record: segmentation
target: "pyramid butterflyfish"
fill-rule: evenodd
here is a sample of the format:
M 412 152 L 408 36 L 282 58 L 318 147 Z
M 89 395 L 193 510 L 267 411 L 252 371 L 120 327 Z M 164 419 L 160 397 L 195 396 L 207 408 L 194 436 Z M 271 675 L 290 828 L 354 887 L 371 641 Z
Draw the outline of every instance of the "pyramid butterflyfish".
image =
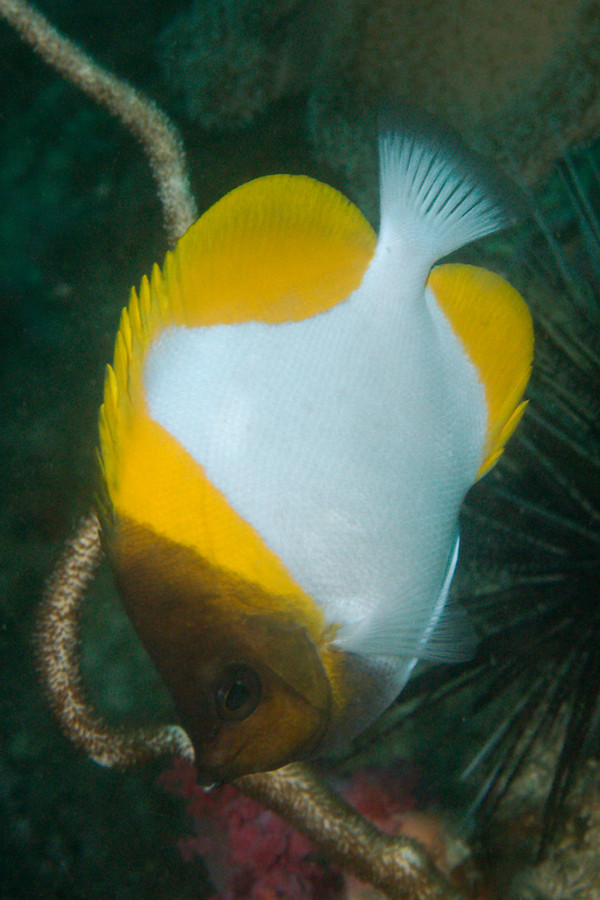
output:
M 108 367 L 99 425 L 104 540 L 127 613 L 173 698 L 179 716 L 194 745 L 199 776 L 207 781 L 222 781 L 320 754 L 362 731 L 397 697 L 418 660 L 462 659 L 473 641 L 465 616 L 446 602 L 458 555 L 458 515 L 465 493 L 497 460 L 522 415 L 533 350 L 532 320 L 522 297 L 498 274 L 466 264 L 434 264 L 452 251 L 508 223 L 494 184 L 457 140 L 410 121 L 380 134 L 380 228 L 378 237 L 359 210 L 336 190 L 306 176 L 264 176 L 234 189 L 203 214 L 132 297 L 120 320 L 113 365 Z

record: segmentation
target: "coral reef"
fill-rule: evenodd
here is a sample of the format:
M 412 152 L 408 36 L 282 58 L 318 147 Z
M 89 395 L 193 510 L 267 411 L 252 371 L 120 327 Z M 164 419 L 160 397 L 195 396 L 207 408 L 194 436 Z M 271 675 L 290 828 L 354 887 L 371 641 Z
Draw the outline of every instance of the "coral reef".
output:
M 541 791 L 531 792 L 531 776 L 528 780 L 528 801 L 523 805 L 523 799 L 506 805 L 499 816 L 490 824 L 486 832 L 487 852 L 500 896 L 509 900 L 595 900 L 600 899 L 600 868 L 598 864 L 600 849 L 600 777 L 597 760 L 589 760 L 582 769 L 573 786 L 567 803 L 561 831 L 543 859 L 535 858 L 530 849 L 536 840 L 536 826 L 545 798 L 546 779 L 542 777 L 539 783 Z
M 365 185 L 375 170 L 363 111 L 377 108 L 381 98 L 415 101 L 458 128 L 473 146 L 497 159 L 527 182 L 535 182 L 570 145 L 594 135 L 600 127 L 599 70 L 600 5 L 597 0 L 558 0 L 550 3 L 528 0 L 516 5 L 509 0 L 464 0 L 441 4 L 433 0 L 347 0 L 339 4 L 304 1 L 282 4 L 274 15 L 272 3 L 259 12 L 260 5 L 244 0 L 207 5 L 197 2 L 165 29 L 161 42 L 161 58 L 166 76 L 188 114 L 206 128 L 242 127 L 281 96 L 304 94 L 307 128 L 318 154 Z
M 529 0 L 519 4 L 471 0 L 448 3 L 384 0 L 384 2 L 359 4 L 353 56 L 349 61 L 346 79 L 358 86 L 356 92 L 361 100 L 383 96 L 418 99 L 418 103 L 455 126 L 480 152 L 493 153 L 530 181 L 536 179 L 569 143 L 594 133 L 600 125 L 596 76 L 600 62 L 596 39 L 599 7 L 596 2 L 544 2 Z M 321 91 L 313 110 L 316 131 L 333 110 L 325 92 Z
M 318 59 L 331 32 L 331 24 L 339 15 L 338 5 L 329 0 L 287 0 L 283 2 L 219 2 L 209 4 L 196 0 L 187 11 L 178 13 L 162 33 L 159 45 L 159 57 L 167 82 L 189 116 L 204 128 L 238 129 L 250 123 L 271 104 L 283 96 L 302 92 L 314 82 L 315 70 L 306 61 Z

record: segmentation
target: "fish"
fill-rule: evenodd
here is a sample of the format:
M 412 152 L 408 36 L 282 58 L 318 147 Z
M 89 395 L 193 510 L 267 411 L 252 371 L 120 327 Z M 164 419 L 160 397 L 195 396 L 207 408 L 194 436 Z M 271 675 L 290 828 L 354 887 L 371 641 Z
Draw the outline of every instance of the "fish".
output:
M 499 274 L 467 264 L 440 260 L 472 241 L 506 226 L 512 220 L 498 179 L 454 137 L 419 119 L 399 115 L 380 132 L 380 224 L 378 236 L 358 208 L 333 187 L 302 175 L 266 175 L 235 188 L 204 213 L 132 294 L 121 316 L 112 364 L 107 369 L 99 426 L 103 538 L 126 612 L 172 697 L 179 719 L 193 742 L 199 779 L 218 783 L 326 753 L 360 733 L 396 699 L 419 660 L 458 661 L 473 651 L 474 634 L 465 614 L 447 598 L 459 553 L 459 510 L 467 492 L 495 463 L 522 416 L 533 355 L 533 327 L 526 301 Z

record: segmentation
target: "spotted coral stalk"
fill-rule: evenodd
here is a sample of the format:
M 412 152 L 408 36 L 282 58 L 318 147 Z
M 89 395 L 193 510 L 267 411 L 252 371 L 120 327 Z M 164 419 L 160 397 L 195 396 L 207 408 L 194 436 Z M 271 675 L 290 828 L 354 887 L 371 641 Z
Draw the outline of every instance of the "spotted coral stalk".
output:
M 38 665 L 42 683 L 50 703 L 67 737 L 100 765 L 121 768 L 136 766 L 154 757 L 174 754 L 193 763 L 194 755 L 192 745 L 185 731 L 175 724 L 143 728 L 117 729 L 108 725 L 87 700 L 80 671 L 79 611 L 87 590 L 93 579 L 101 557 L 99 521 L 92 512 L 83 519 L 74 537 L 68 541 L 49 581 L 40 610 L 36 635 Z
M 108 71 L 97 63 L 81 48 L 65 37 L 33 6 L 23 0 L 0 0 L 0 14 L 18 33 L 23 40 L 49 65 L 120 121 L 133 136 L 140 141 L 156 180 L 159 199 L 162 205 L 165 227 L 171 244 L 175 243 L 197 217 L 197 206 L 191 191 L 188 171 L 182 142 L 176 127 L 157 105 L 127 82 Z

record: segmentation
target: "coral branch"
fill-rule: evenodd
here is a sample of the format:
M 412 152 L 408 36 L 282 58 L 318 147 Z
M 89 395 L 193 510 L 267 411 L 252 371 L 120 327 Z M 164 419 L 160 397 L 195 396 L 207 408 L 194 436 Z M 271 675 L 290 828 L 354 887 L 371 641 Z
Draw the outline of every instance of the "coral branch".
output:
M 409 838 L 391 836 L 381 832 L 355 811 L 315 776 L 306 765 L 292 764 L 274 772 L 244 776 L 235 783 L 245 793 L 278 813 L 312 840 L 328 859 L 342 868 L 385 892 L 386 896 L 400 900 L 461 900 L 463 895 L 446 880 L 420 846 Z
M 53 68 L 122 122 L 126 129 L 141 142 L 157 183 L 166 228 L 170 243 L 174 244 L 197 217 L 196 203 L 191 192 L 184 150 L 177 129 L 157 105 L 126 82 L 101 67 L 84 51 L 73 42 L 61 35 L 40 12 L 24 0 L 0 0 L 0 14 L 19 34 L 24 41 Z
M 98 518 L 92 513 L 83 519 L 74 538 L 67 543 L 50 580 L 41 606 L 36 638 L 40 675 L 50 703 L 67 737 L 100 765 L 123 768 L 134 766 L 154 757 L 175 754 L 193 762 L 194 754 L 187 734 L 175 725 L 128 729 L 111 728 L 89 704 L 83 688 L 80 670 L 79 611 L 86 591 L 92 581 L 101 558 Z
M 79 612 L 87 589 L 92 581 L 101 558 L 98 519 L 94 513 L 83 519 L 73 539 L 68 542 L 49 582 L 42 605 L 36 637 L 41 677 L 50 702 L 66 735 L 98 763 L 105 766 L 125 768 L 139 765 L 152 758 L 173 754 L 193 762 L 193 749 L 185 731 L 176 725 L 128 729 L 112 728 L 88 702 L 83 688 L 80 669 Z M 235 783 L 242 791 L 280 814 L 311 839 L 331 861 L 386 892 L 391 898 L 430 900 L 460 900 L 461 894 L 448 883 L 421 848 L 410 839 L 383 834 L 316 778 L 306 766 L 292 765 L 274 772 L 246 776 Z

